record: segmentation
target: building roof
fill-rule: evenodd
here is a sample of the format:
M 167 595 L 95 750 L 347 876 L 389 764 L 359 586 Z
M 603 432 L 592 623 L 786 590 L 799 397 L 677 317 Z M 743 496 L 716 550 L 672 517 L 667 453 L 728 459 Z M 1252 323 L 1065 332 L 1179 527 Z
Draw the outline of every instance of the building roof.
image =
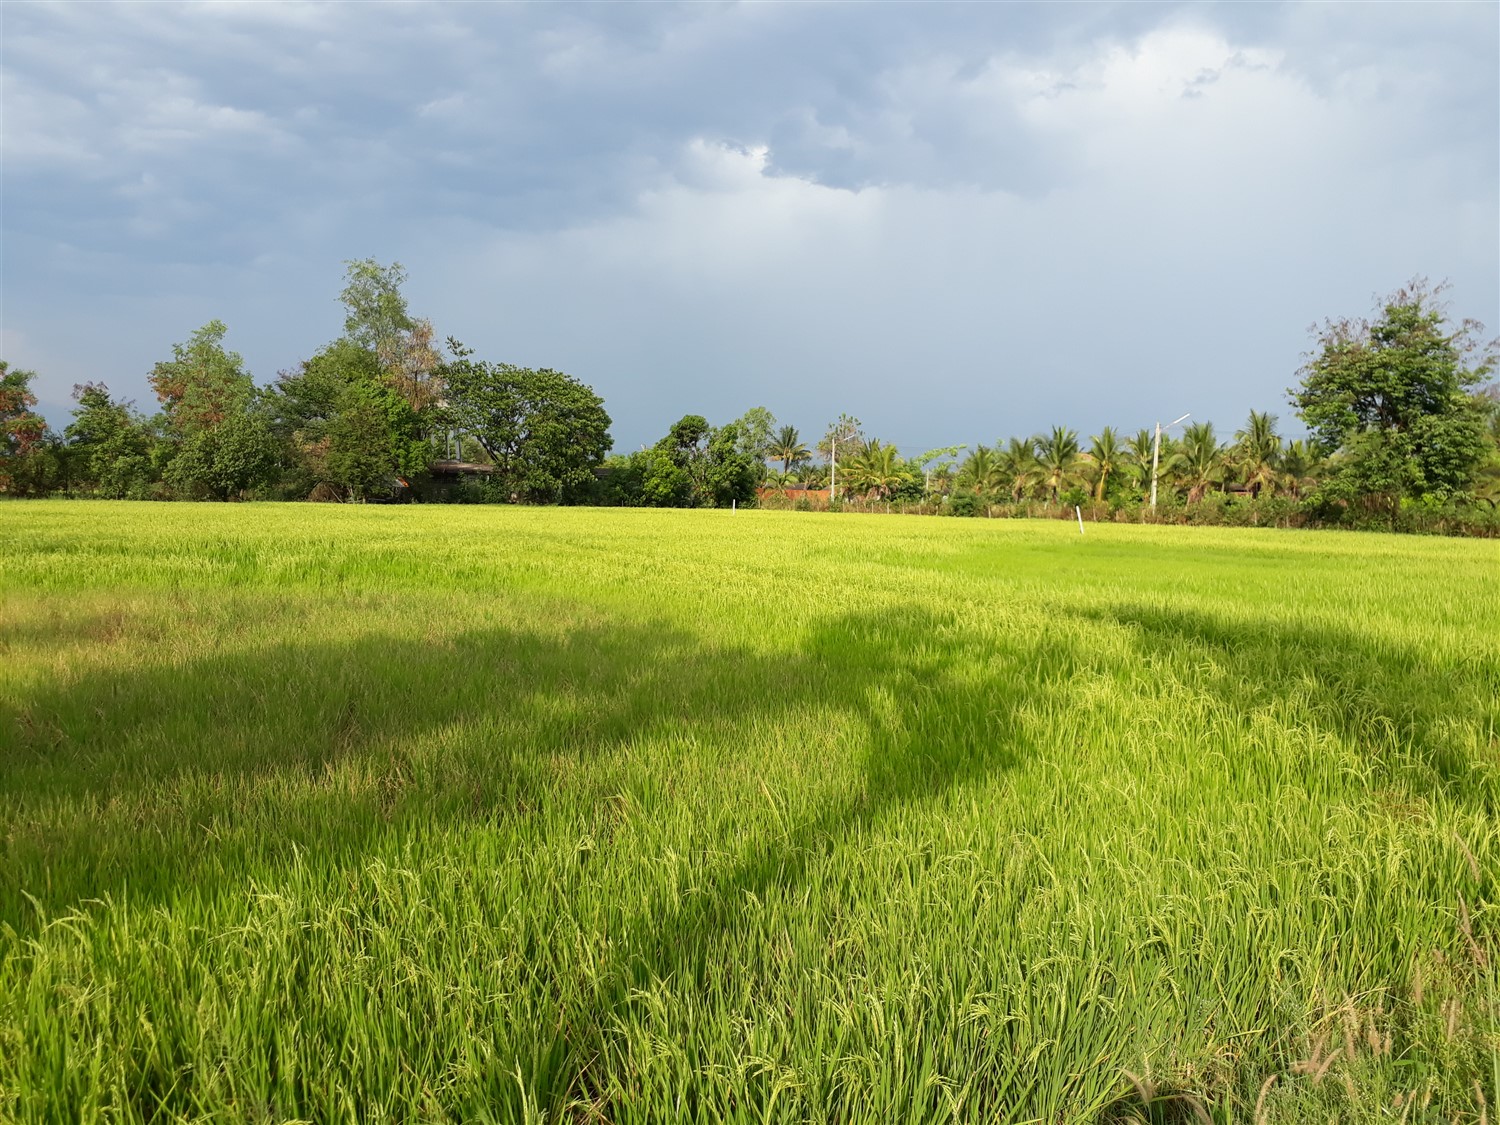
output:
M 491 474 L 496 471 L 495 466 L 491 465 L 445 459 L 432 462 L 429 471 L 435 475 L 484 475 Z

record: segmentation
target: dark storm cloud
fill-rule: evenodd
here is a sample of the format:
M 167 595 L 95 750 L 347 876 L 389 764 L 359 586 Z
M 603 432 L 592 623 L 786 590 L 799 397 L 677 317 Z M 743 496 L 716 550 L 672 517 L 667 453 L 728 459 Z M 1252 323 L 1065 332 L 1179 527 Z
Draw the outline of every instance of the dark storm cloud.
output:
M 1181 402 L 1230 425 L 1250 406 L 1277 408 L 1313 317 L 1363 309 L 1370 295 L 1420 271 L 1452 277 L 1463 311 L 1496 320 L 1497 92 L 1494 5 L 513 5 L 9 5 L 5 9 L 5 349 L 11 361 L 39 368 L 53 420 L 62 421 L 68 384 L 95 377 L 141 397 L 149 365 L 199 323 L 218 315 L 262 379 L 295 362 L 337 331 L 340 260 L 370 254 L 408 263 L 413 306 L 488 355 L 573 369 L 605 393 L 623 445 L 647 439 L 689 408 L 722 417 L 760 401 L 809 430 L 845 408 L 902 444 L 987 439 L 1053 422 L 1137 425 Z

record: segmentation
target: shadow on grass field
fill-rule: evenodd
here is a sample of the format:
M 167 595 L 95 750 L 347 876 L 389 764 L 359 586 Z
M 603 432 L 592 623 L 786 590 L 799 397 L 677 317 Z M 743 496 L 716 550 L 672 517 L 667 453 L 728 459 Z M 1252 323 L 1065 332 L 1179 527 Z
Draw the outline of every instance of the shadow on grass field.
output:
M 1233 623 L 1205 614 L 1140 606 L 1123 606 L 1091 616 L 1127 627 L 1135 634 L 1141 657 L 1165 664 L 1179 680 L 1233 708 L 1246 718 L 1273 705 L 1292 712 L 1297 722 L 1331 735 L 1353 748 L 1376 781 L 1399 781 L 1416 795 L 1442 793 L 1459 804 L 1500 816 L 1496 783 L 1500 778 L 1500 668 L 1477 655 L 1464 663 L 1438 663 L 1410 648 L 1380 644 L 1350 632 L 1326 627 L 1298 627 L 1275 622 Z M 1490 761 L 1459 744 L 1456 717 L 1471 723 L 1477 716 L 1491 733 Z
M 508 1040 L 507 1070 L 484 1079 L 498 1119 L 595 1114 L 620 1119 L 660 1098 L 632 1088 L 660 982 L 718 1012 L 739 1012 L 744 997 L 717 994 L 717 975 L 732 967 L 742 980 L 766 968 L 732 964 L 735 952 L 774 956 L 775 937 L 739 940 L 754 914 L 745 903 L 797 892 L 837 850 L 850 865 L 882 824 L 1044 756 L 1067 754 L 1053 725 L 1091 681 L 1118 678 L 1112 659 L 1082 643 L 1099 625 L 1129 629 L 1137 658 L 1157 665 L 1172 691 L 1208 697 L 1234 721 L 1249 724 L 1265 709 L 1346 742 L 1372 776 L 1494 812 L 1493 776 L 1467 763 L 1442 709 L 1484 701 L 1485 675 L 1337 630 L 1235 625 L 1211 616 L 1129 605 L 1061 616 L 1051 633 L 983 634 L 958 617 L 913 606 L 836 616 L 775 652 L 703 644 L 686 629 L 590 616 L 548 631 L 492 628 L 434 635 L 366 634 L 344 642 L 290 641 L 111 672 L 32 692 L 0 714 L 0 729 L 20 734 L 0 751 L 0 806 L 10 827 L 0 858 L 0 918 L 26 937 L 51 917 L 94 898 L 147 906 L 245 896 L 247 879 L 269 887 L 299 862 L 353 872 L 395 839 L 504 827 L 520 845 L 592 831 L 629 782 L 646 815 L 680 802 L 725 807 L 769 778 L 777 817 L 716 837 L 716 850 L 698 857 L 691 895 L 621 895 L 610 944 L 588 980 L 545 980 L 549 1020 Z M 1078 956 L 1048 1054 L 1020 1021 L 987 1023 L 966 1093 L 971 1106 L 1061 1106 L 1116 1081 L 1075 1071 L 1037 1077 L 1053 1057 L 1107 1067 L 1099 1045 L 1129 1041 L 1139 1018 L 1120 1003 L 1103 960 Z M 407 1077 L 376 1074 L 396 1058 L 422 1079 L 460 1070 L 475 1035 L 427 1035 L 417 1013 L 400 1036 L 346 1076 L 351 1087 L 400 1103 Z M 189 1041 L 129 1064 L 139 1083 L 125 1097 L 141 1119 L 200 1110 L 190 1076 L 208 1065 Z M 306 1060 L 339 1045 L 330 1027 L 309 1022 L 301 1072 L 288 1071 L 278 1106 L 312 1115 L 329 1093 Z M 825 761 L 766 732 L 801 730 L 810 717 L 834 732 L 847 758 Z M 1169 1011 L 1175 1024 L 1207 1026 L 1229 1002 L 1206 988 Z M 777 1099 L 772 1077 L 740 1074 L 734 1098 L 768 1112 Z M 1185 1088 L 1161 1087 L 1155 1120 L 1191 1119 Z M 1020 976 L 1040 979 L 1052 949 L 1005 950 Z M 859 1120 L 862 1108 L 828 1081 L 825 1120 Z M 702 1102 L 684 1115 L 709 1118 L 719 1107 L 708 1079 L 697 1073 L 683 1084 Z M 275 1059 L 272 1021 L 251 1031 L 263 1056 Z M 678 772 L 719 787 L 706 796 L 676 782 Z M 113 620 L 78 626 L 80 636 L 129 627 Z M 931 1013 L 932 1026 L 958 1041 L 947 1013 Z M 1105 1113 L 1134 1114 L 1129 1095 Z M 1246 961 L 1245 976 L 1259 988 L 1260 968 Z
M 914 609 L 840 617 L 816 630 L 791 657 L 700 646 L 682 631 L 608 621 L 553 635 L 499 630 L 466 632 L 436 644 L 389 636 L 218 653 L 180 664 L 101 675 L 33 696 L 0 717 L 19 737 L 0 757 L 0 795 L 13 828 L 4 854 L 0 917 L 24 938 L 59 914 L 95 899 L 146 907 L 245 892 L 245 871 L 265 886 L 302 856 L 353 870 L 376 841 L 402 835 L 559 817 L 584 826 L 617 795 L 618 772 L 609 760 L 647 742 L 690 737 L 746 786 L 761 768 L 736 756 L 746 732 L 790 714 L 820 713 L 854 725 L 858 774 L 831 787 L 813 763 L 806 776 L 809 799 L 787 803 L 775 831 L 746 833 L 701 870 L 691 899 L 647 904 L 620 927 L 633 936 L 598 973 L 598 991 L 575 991 L 571 1013 L 551 1032 L 538 1028 L 517 1112 L 523 1116 L 528 1096 L 553 1111 L 611 1100 L 599 1063 L 629 1045 L 611 1042 L 654 980 L 707 990 L 723 943 L 745 916 L 745 901 L 798 885 L 811 865 L 901 806 L 932 799 L 1012 765 L 1028 751 L 1028 733 L 1016 714 L 1058 687 L 1030 669 L 1063 665 L 1068 654 L 1050 642 L 979 651 L 951 621 Z M 146 1117 L 173 1100 L 169 1082 L 146 1079 L 131 1100 Z M 1004 698 L 986 690 L 988 668 L 1034 690 Z M 497 1092 L 503 1103 L 517 1096 L 508 1076 Z M 664 777 L 657 799 L 679 799 Z M 903 694 L 892 707 L 886 688 Z
M 550 801 L 585 806 L 610 798 L 612 774 L 591 766 L 633 744 L 695 732 L 726 755 L 751 725 L 826 710 L 858 724 L 862 778 L 854 792 L 788 833 L 784 848 L 748 855 L 727 879 L 725 901 L 773 880 L 794 880 L 809 841 L 836 836 L 842 823 L 878 818 L 886 806 L 925 800 L 1015 762 L 1031 738 L 1017 714 L 1066 701 L 1070 677 L 1109 674 L 1063 639 L 976 643 L 972 634 L 929 610 L 909 609 L 839 617 L 815 630 L 788 656 L 703 646 L 684 630 L 608 620 L 551 635 L 513 630 L 474 631 L 430 641 L 374 634 L 341 643 L 294 643 L 94 675 L 0 710 L 0 728 L 16 735 L 0 753 L 0 796 L 13 823 L 0 869 L 0 918 L 26 933 L 40 917 L 90 898 L 167 902 L 185 885 L 232 883 L 244 862 L 289 859 L 300 850 L 355 860 L 370 836 L 399 828 L 528 817 Z M 1081 616 L 1131 629 L 1142 658 L 1158 662 L 1175 681 L 1249 717 L 1273 703 L 1359 749 L 1368 766 L 1422 794 L 1435 788 L 1495 815 L 1495 777 L 1452 741 L 1453 692 L 1467 678 L 1480 685 L 1473 705 L 1490 708 L 1490 729 L 1500 728 L 1500 669 L 1455 669 L 1330 628 L 1234 624 L 1206 615 L 1129 604 Z M 129 628 L 120 614 L 68 629 L 82 638 Z M 709 902 L 700 923 L 722 913 Z
M 1012 762 L 1025 744 L 1013 715 L 1035 699 L 987 695 L 982 669 L 1056 667 L 1065 655 L 1056 645 L 1031 644 L 981 652 L 953 625 L 923 610 L 841 617 L 821 627 L 790 657 L 703 646 L 679 629 L 606 621 L 551 635 L 520 631 L 474 631 L 430 642 L 375 634 L 342 643 L 290 643 L 90 676 L 0 711 L 0 728 L 17 735 L 0 754 L 0 795 L 13 825 L 3 864 L 0 917 L 24 933 L 45 915 L 91 898 L 165 903 L 183 889 L 232 884 L 245 863 L 291 859 L 298 851 L 355 860 L 369 837 L 406 825 L 417 828 L 533 816 L 550 803 L 585 807 L 611 797 L 613 776 L 600 762 L 642 742 L 692 736 L 730 757 L 749 726 L 821 710 L 856 721 L 864 750 L 857 794 L 788 834 L 786 854 L 757 852 L 726 877 L 726 898 L 773 878 L 793 878 L 806 840 L 835 834 L 846 819 L 875 818 L 889 805 L 922 800 Z M 908 692 L 896 708 L 873 706 L 879 689 L 895 684 Z

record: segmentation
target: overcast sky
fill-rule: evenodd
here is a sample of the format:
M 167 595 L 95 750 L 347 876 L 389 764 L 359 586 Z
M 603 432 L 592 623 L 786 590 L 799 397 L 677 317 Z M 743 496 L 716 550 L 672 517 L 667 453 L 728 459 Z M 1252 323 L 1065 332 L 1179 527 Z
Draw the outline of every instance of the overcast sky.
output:
M 1089 435 L 1108 423 L 1130 430 L 1189 411 L 1231 432 L 1251 408 L 1271 409 L 1297 430 L 1285 400 L 1315 319 L 1359 312 L 1416 273 L 1451 281 L 1454 312 L 1500 326 L 1500 4 L 821 5 L 6 4 L 3 19 L 3 358 L 35 370 L 48 419 L 65 424 L 72 384 L 96 379 L 154 409 L 144 375 L 195 327 L 216 316 L 263 383 L 340 333 L 343 260 L 370 257 L 406 264 L 411 309 L 490 359 L 567 370 L 604 395 L 619 450 L 653 440 L 685 412 L 724 422 L 756 404 L 813 435 L 842 410 L 903 449 L 985 441 L 1065 422 Z

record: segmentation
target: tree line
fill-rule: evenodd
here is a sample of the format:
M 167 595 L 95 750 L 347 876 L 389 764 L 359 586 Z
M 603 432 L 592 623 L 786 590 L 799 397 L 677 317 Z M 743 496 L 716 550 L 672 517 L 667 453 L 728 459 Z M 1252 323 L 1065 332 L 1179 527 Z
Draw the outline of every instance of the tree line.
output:
M 1039 434 L 905 455 L 843 414 L 812 444 L 761 406 L 722 426 L 687 414 L 652 446 L 611 456 L 610 418 L 595 391 L 563 372 L 485 361 L 450 336 L 440 348 L 430 321 L 413 316 L 402 293 L 405 270 L 368 259 L 346 263 L 344 333 L 266 387 L 257 386 L 216 319 L 197 330 L 149 373 L 160 409 L 149 417 L 99 383 L 76 386 L 72 421 L 57 434 L 34 412 L 33 375 L 0 362 L 0 493 L 12 496 L 77 495 L 135 499 L 233 499 L 414 500 L 694 507 L 744 505 L 885 508 L 953 515 L 1056 515 L 1086 509 L 1091 518 L 1414 526 L 1441 522 L 1448 530 L 1500 531 L 1500 392 L 1488 383 L 1498 351 L 1476 322 L 1450 323 L 1440 288 L 1416 280 L 1382 300 L 1373 316 L 1324 322 L 1288 396 L 1309 436 L 1287 441 L 1270 412 L 1255 411 L 1226 439 L 1208 421 L 1125 434 L 1107 426 L 1087 439 L 1064 425 Z

